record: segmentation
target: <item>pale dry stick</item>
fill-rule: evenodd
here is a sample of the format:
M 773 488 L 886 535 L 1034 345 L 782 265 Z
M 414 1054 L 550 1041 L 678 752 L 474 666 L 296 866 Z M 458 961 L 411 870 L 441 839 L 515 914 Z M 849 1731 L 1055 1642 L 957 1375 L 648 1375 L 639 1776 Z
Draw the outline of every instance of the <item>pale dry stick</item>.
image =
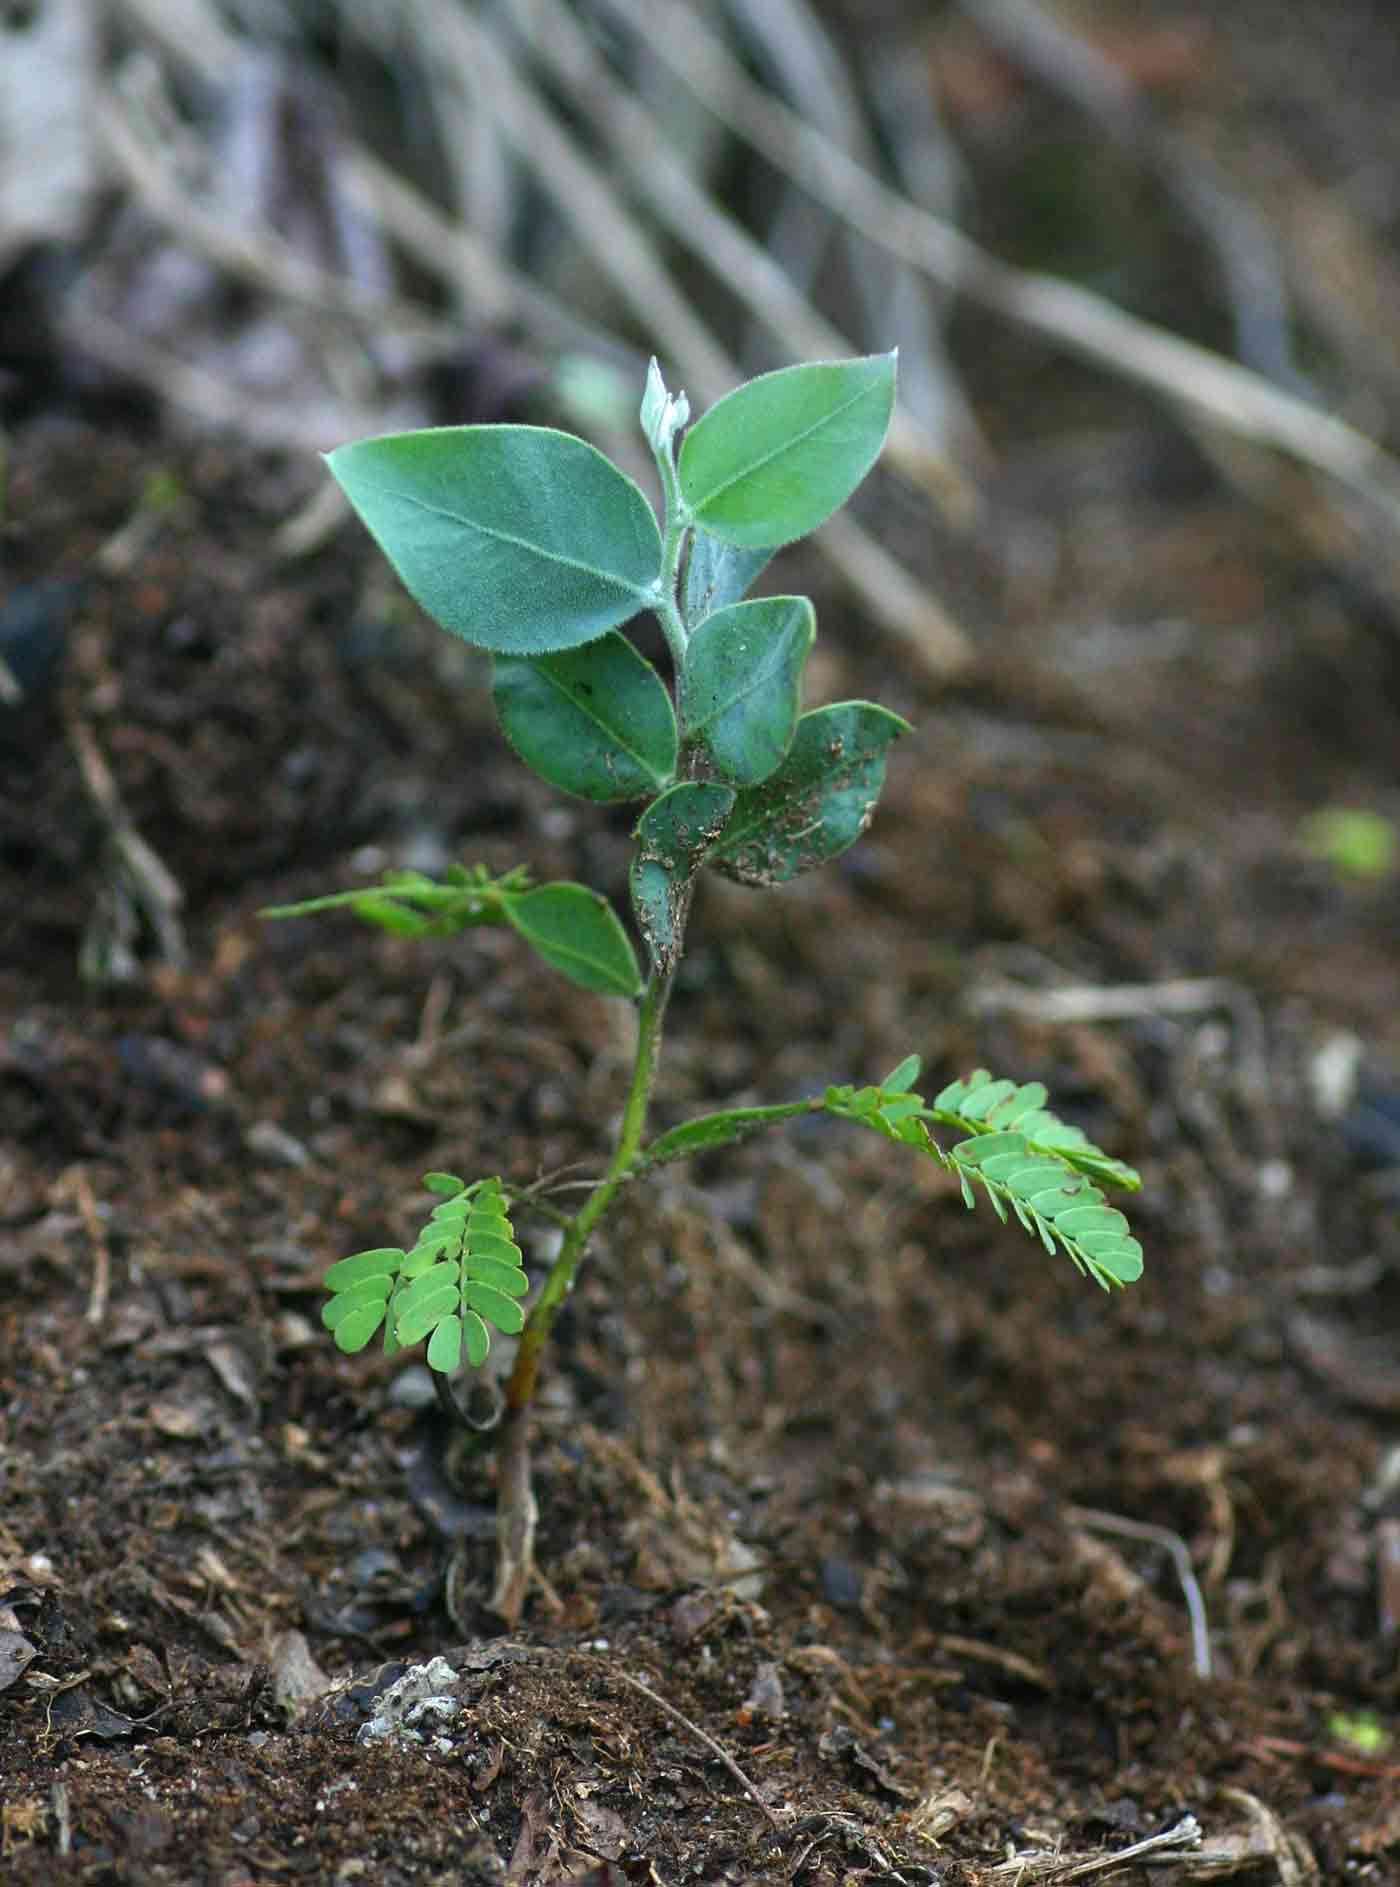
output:
M 706 401 L 720 396 L 742 377 L 675 290 L 651 246 L 538 98 L 517 80 L 509 63 L 466 15 L 434 9 L 432 17 L 449 34 L 498 114 L 502 132 L 588 236 L 595 258 L 645 325 L 665 335 L 690 386 Z M 384 227 L 424 264 L 455 282 L 484 320 L 519 316 L 550 340 L 602 349 L 616 359 L 624 350 L 615 337 L 591 329 L 441 213 L 368 153 L 351 145 L 345 153 L 345 183 L 359 207 L 371 209 Z M 962 634 L 910 573 L 852 520 L 836 519 L 815 538 L 881 626 L 908 645 L 932 679 L 940 682 L 967 665 L 970 651 Z M 108 0 L 112 5 L 211 83 L 218 83 L 241 47 L 204 0 Z M 210 412 L 227 403 L 200 385 L 194 405 Z M 318 286 L 303 277 L 298 286 L 311 292 Z M 306 548 L 300 532 L 294 547 Z M 319 541 L 320 518 L 311 541 Z
M 1300 392 L 1306 384 L 1292 353 L 1288 297 L 1277 249 L 1262 215 L 1225 185 L 1211 161 L 1160 121 L 1134 80 L 1066 22 L 1035 0 L 959 0 L 960 9 L 1022 68 L 1060 94 L 1154 170 L 1212 248 L 1233 322 L 1237 352 L 1247 366 L 1274 382 Z
M 482 96 L 488 99 L 506 138 L 568 212 L 578 237 L 648 329 L 664 336 L 688 389 L 707 404 L 728 391 L 741 376 L 674 283 L 646 233 L 622 206 L 604 176 L 561 125 L 538 93 L 519 73 L 486 26 L 455 10 L 436 13 L 440 56 L 477 68 L 484 79 Z M 835 531 L 830 524 L 814 539 L 841 571 L 883 628 L 905 642 L 932 679 L 943 681 L 968 665 L 972 654 L 966 638 L 916 580 L 879 543 L 850 518 L 843 518 Z
M 900 347 L 900 405 L 934 438 L 959 477 L 963 493 L 951 488 L 949 514 L 957 524 L 965 522 L 975 501 L 946 443 L 951 436 L 964 450 L 981 448 L 978 432 L 937 330 L 948 298 L 913 269 L 869 243 L 864 233 L 834 221 L 795 183 L 787 179 L 776 225 L 763 233 L 770 252 L 786 239 L 809 279 L 834 239 L 845 249 L 850 286 L 864 314 L 863 332 L 872 345 Z M 868 168 L 877 165 L 877 143 L 850 69 L 809 0 L 727 0 L 727 9 L 748 45 L 757 50 L 766 83 L 786 98 L 799 101 L 804 115 Z M 931 146 L 928 132 L 936 117 L 927 79 L 906 43 L 874 34 L 864 57 L 879 131 L 897 176 L 921 172 L 929 190 L 923 200 L 942 207 L 946 201 L 947 166 L 928 162 Z M 783 256 L 784 271 L 792 276 L 793 262 Z
M 85 790 L 103 825 L 118 871 L 129 885 L 154 934 L 163 962 L 179 967 L 188 962 L 188 951 L 178 913 L 184 901 L 183 888 L 135 826 L 122 800 L 119 789 L 90 725 L 76 713 L 65 716 L 65 729 Z
M 991 1871 L 991 1878 L 1008 1877 L 1014 1883 L 1035 1883 L 1050 1887 L 1112 1871 L 1126 1865 L 1189 1861 L 1190 1857 L 1175 1854 L 1170 1851 L 1197 1847 L 1202 1837 L 1200 1822 L 1189 1812 L 1170 1828 L 1119 1850 L 1080 1861 L 1064 1862 L 1055 1857 L 1018 1856 L 999 1865 Z
M 144 210 L 194 251 L 207 257 L 227 272 L 312 313 L 340 317 L 375 332 L 389 328 L 410 336 L 419 331 L 441 334 L 441 324 L 429 311 L 362 289 L 341 276 L 307 261 L 269 225 L 245 223 L 240 227 L 214 207 L 200 205 L 149 139 L 143 138 L 111 86 L 99 85 L 93 99 L 93 119 L 110 167 L 136 194 Z
M 1208 1680 L 1213 1673 L 1209 1627 L 1204 1599 L 1185 1543 L 1179 1535 L 1167 1528 L 1092 1509 L 1074 1507 L 1067 1510 L 1065 1517 L 1069 1524 L 1090 1530 L 1151 1544 L 1166 1552 L 1172 1560 L 1182 1589 L 1191 1627 L 1194 1674 L 1199 1678 Z
M 755 84 L 722 42 L 682 0 L 597 0 L 607 12 L 635 30 L 732 130 L 828 207 L 884 247 L 977 304 L 1122 377 L 1142 383 L 1233 434 L 1267 445 L 1336 480 L 1377 507 L 1394 529 L 1400 529 L 1400 464 L 1372 440 L 1343 421 L 1283 391 L 1244 367 L 1125 312 L 1087 290 L 1055 277 L 1020 270 L 997 260 L 956 229 L 903 198 Z
M 742 225 L 707 194 L 666 141 L 665 130 L 609 71 L 562 0 L 509 0 L 510 9 L 533 51 L 567 91 L 571 104 L 585 112 L 620 160 L 631 183 L 668 233 L 710 268 L 792 357 L 815 359 L 843 357 L 857 351 L 847 336 L 820 315 Z M 971 500 L 966 482 L 922 425 L 897 406 L 884 449 L 885 462 L 930 493 L 954 516 L 966 516 Z M 966 651 L 950 644 L 950 655 Z
M 85 1168 L 79 1165 L 72 1174 L 72 1189 L 93 1255 L 93 1275 L 85 1321 L 94 1328 L 105 1322 L 110 1294 L 111 1261 L 110 1246 L 89 1177 Z
M 1043 989 L 1028 989 L 999 978 L 976 986 L 967 999 L 968 1010 L 976 1015 L 1011 1014 L 1050 1024 L 1071 1024 L 1109 1020 L 1129 1020 L 1147 1016 L 1199 1014 L 1233 1007 L 1239 994 L 1238 987 L 1221 978 L 1183 978 L 1152 984 L 1106 985 L 1064 985 Z
M 673 1722 L 695 1738 L 712 1753 L 755 1804 L 775 1830 L 782 1831 L 784 1823 L 762 1798 L 757 1789 L 719 1742 L 644 1682 L 610 1666 L 602 1666 L 607 1675 L 627 1685 L 647 1698 Z
M 599 353 L 631 372 L 644 370 L 645 359 L 617 336 L 581 318 L 498 255 L 474 233 L 453 220 L 355 141 L 347 139 L 342 150 L 343 180 L 348 197 L 361 212 L 369 215 L 426 269 L 450 284 L 462 297 L 471 318 L 485 325 L 517 320 L 553 344 Z M 181 65 L 214 87 L 221 84 L 242 50 L 242 42 L 228 31 L 206 0 L 109 0 L 109 4 Z

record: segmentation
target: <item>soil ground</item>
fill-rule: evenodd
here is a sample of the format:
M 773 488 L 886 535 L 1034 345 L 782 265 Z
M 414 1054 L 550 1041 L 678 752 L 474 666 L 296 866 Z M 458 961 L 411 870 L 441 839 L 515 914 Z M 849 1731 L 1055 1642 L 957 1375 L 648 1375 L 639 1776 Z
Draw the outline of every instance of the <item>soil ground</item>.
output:
M 1134 1214 L 1150 1256 L 1145 1282 L 1110 1300 L 878 1140 L 819 1125 L 671 1171 L 611 1223 L 561 1332 L 539 1444 L 542 1579 L 521 1632 L 503 1641 L 469 1585 L 445 1611 L 441 1573 L 461 1527 L 489 1543 L 492 1458 L 458 1459 L 415 1365 L 340 1358 L 317 1330 L 319 1272 L 341 1252 L 400 1237 L 427 1166 L 534 1173 L 601 1159 L 625 1072 L 622 1009 L 536 972 L 494 932 L 424 948 L 331 919 L 268 926 L 258 909 L 402 863 L 482 858 L 623 888 L 626 818 L 557 804 L 507 755 L 436 632 L 366 603 L 360 547 L 278 566 L 265 547 L 311 472 L 50 419 L 20 430 L 9 473 L 20 560 L 69 621 L 68 682 L 10 723 L 0 835 L 8 883 L 3 950 L 4 1573 L 9 1622 L 38 1652 L 4 1697 L 5 1870 L 12 1881 L 549 1880 L 983 1880 L 1015 1856 L 1106 1854 L 1195 1813 L 1211 1843 L 1260 1873 L 1338 1879 L 1385 1879 L 1397 1859 L 1397 1488 L 1395 879 L 1349 884 L 1297 842 L 1304 809 L 1382 792 L 1400 699 L 1394 639 L 1359 625 L 1342 647 L 1320 637 L 1280 544 L 1242 543 L 1239 510 L 1205 485 L 1176 522 L 1227 589 L 1217 623 L 1173 639 L 1160 569 L 1127 559 L 1140 655 L 1074 671 L 1075 715 L 992 683 L 922 708 L 899 663 L 826 609 L 820 690 L 883 699 L 914 717 L 873 832 L 843 865 L 769 896 L 707 885 L 670 1027 L 662 1116 L 873 1077 L 915 1048 L 938 1078 L 980 1063 L 1048 1083 L 1065 1110 L 1145 1173 Z M 133 819 L 184 890 L 185 968 L 152 960 L 126 990 L 86 993 L 75 967 L 112 884 L 60 711 L 77 678 Z M 319 1685 L 438 1655 L 463 1666 L 467 1711 L 428 1747 L 360 1746 L 364 1690 L 321 1701 Z M 1197 1677 L 1181 1567 L 1146 1524 L 1183 1541 L 1208 1619 L 1213 1675 Z M 1326 1119 L 1326 1069 L 1358 1052 L 1362 1085 Z M 149 525 L 140 500 L 155 466 L 180 496 Z M 1094 1018 L 1092 992 L 1127 985 L 1119 1014 Z M 1089 992 L 1089 1020 L 1053 1007 L 1063 986 Z
M 1016 455 L 1016 479 L 989 488 L 982 543 L 1037 521 L 1054 551 L 1031 581 L 962 546 L 960 608 L 984 618 L 995 670 L 933 699 L 796 553 L 783 579 L 820 603 L 812 699 L 868 695 L 913 719 L 870 836 L 837 866 L 772 895 L 706 882 L 670 1024 L 657 1119 L 875 1078 L 915 1050 L 937 1083 L 979 1065 L 1047 1084 L 1060 1109 L 1141 1170 L 1145 1281 L 1110 1299 L 878 1139 L 817 1121 L 664 1174 L 611 1218 L 558 1334 L 537 1441 L 540 1582 L 512 1636 L 487 1612 L 493 1461 L 450 1434 L 415 1359 L 340 1358 L 318 1328 L 321 1271 L 343 1253 L 404 1237 L 428 1167 L 512 1177 L 600 1165 L 626 1077 L 627 1014 L 540 972 L 495 931 L 422 947 L 331 919 L 268 925 L 261 907 L 456 859 L 580 879 L 625 902 L 628 814 L 560 804 L 504 751 L 470 659 L 404 610 L 352 529 L 300 561 L 273 554 L 277 526 L 317 488 L 318 468 L 171 437 L 142 416 L 72 404 L 22 418 L 6 442 L 7 649 L 67 645 L 62 671 L 0 714 L 0 1685 L 0 1878 L 26 1883 L 527 1882 L 1012 1882 L 1070 1878 L 1194 1817 L 1202 1834 L 1107 1875 L 1290 1883 L 1400 1880 L 1400 877 L 1348 875 L 1302 842 L 1306 815 L 1337 804 L 1399 813 L 1400 621 L 1384 593 L 1274 512 L 1236 497 L 1190 443 L 1134 410 L 1106 432 Z M 142 926 L 84 783 L 101 763 L 180 891 L 184 958 Z M 436 1656 L 449 1707 L 417 1743 L 360 1737 L 388 1685 Z M 98 987 L 79 977 L 82 952 L 133 975 Z M 547 1228 L 521 1220 L 532 1266 L 548 1257 Z

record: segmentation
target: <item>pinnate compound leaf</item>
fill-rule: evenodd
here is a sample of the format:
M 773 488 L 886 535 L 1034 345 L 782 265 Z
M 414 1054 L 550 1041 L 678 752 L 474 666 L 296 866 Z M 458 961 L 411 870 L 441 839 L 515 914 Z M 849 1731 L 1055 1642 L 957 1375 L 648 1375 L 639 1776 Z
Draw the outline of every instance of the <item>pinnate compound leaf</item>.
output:
M 711 782 L 682 782 L 658 797 L 641 817 L 635 830 L 637 849 L 630 872 L 630 887 L 634 912 L 654 964 L 663 971 L 673 965 L 679 952 L 685 912 L 698 866 L 721 832 L 736 800 L 732 788 Z
M 589 644 L 649 604 L 661 568 L 661 540 L 655 516 L 639 488 L 594 447 L 569 434 L 541 427 L 467 426 L 386 435 L 341 447 L 327 456 L 328 467 L 414 598 L 441 626 L 474 645 L 501 654 L 535 655 Z
M 1047 1094 L 1041 1085 L 996 1081 L 985 1069 L 945 1087 L 929 1107 L 911 1087 L 918 1074 L 917 1059 L 910 1056 L 881 1087 L 829 1087 L 821 1103 L 827 1111 L 923 1150 L 957 1178 L 965 1205 L 974 1208 L 979 1189 L 1002 1223 L 1013 1214 L 1026 1232 L 1039 1238 L 1049 1252 L 1060 1250 L 1106 1290 L 1136 1281 L 1143 1273 L 1143 1254 L 1124 1214 L 1107 1204 L 1095 1180 L 1101 1178 L 1134 1191 L 1141 1182 L 1133 1169 L 1103 1153 L 1043 1106 Z M 933 1138 L 929 1123 L 956 1126 L 969 1136 L 946 1150 Z
M 764 783 L 741 791 L 711 863 L 744 884 L 760 887 L 782 883 L 835 857 L 852 845 L 867 826 L 885 779 L 885 749 L 909 727 L 901 717 L 869 702 L 855 701 L 830 705 L 801 716 L 786 760 Z
M 633 947 L 614 911 L 605 899 L 582 885 L 562 882 L 543 886 L 507 901 L 506 914 L 511 925 L 547 963 L 581 987 L 606 995 L 633 998 L 640 993 L 642 982 Z
M 670 697 L 659 675 L 624 636 L 614 631 L 585 647 L 536 658 L 496 657 L 492 693 L 504 735 L 522 760 L 555 788 L 595 802 L 623 801 L 655 795 L 674 777 L 677 754 L 677 728 Z
M 746 548 L 726 543 L 701 528 L 696 528 L 691 537 L 681 589 L 681 606 L 685 624 L 692 632 L 709 615 L 742 600 L 775 553 L 772 547 Z
M 687 432 L 677 461 L 681 490 L 696 522 L 717 538 L 740 547 L 762 549 L 789 543 L 817 528 L 850 497 L 879 456 L 892 416 L 895 390 L 895 354 L 799 365 L 764 375 L 736 389 L 707 411 Z
M 498 1178 L 466 1186 L 453 1175 L 431 1174 L 424 1178 L 430 1192 L 442 1194 L 448 1181 L 457 1189 L 454 1197 L 439 1202 L 408 1252 L 389 1247 L 357 1254 L 330 1267 L 325 1277 L 332 1295 L 321 1316 L 342 1351 L 362 1350 L 383 1323 L 387 1355 L 428 1338 L 427 1360 L 432 1368 L 449 1372 L 456 1369 L 463 1351 L 474 1366 L 485 1360 L 491 1340 L 485 1317 L 498 1329 L 515 1335 L 523 1328 L 524 1312 L 518 1300 L 528 1294 L 528 1284 Z
M 803 671 L 815 636 L 815 616 L 811 603 L 803 597 L 779 597 L 738 603 L 710 614 L 688 641 L 680 685 L 680 704 L 687 737 L 699 736 L 721 778 L 738 787 L 756 785 L 772 774 L 790 749 L 798 720 Z

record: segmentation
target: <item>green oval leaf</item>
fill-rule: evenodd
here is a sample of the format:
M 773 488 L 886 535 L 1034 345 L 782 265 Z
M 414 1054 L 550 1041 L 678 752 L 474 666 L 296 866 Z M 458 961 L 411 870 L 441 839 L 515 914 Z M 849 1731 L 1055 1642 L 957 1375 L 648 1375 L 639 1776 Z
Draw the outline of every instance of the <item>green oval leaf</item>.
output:
M 681 597 L 682 612 L 687 627 L 693 631 L 710 614 L 740 601 L 775 553 L 771 546 L 748 549 L 728 544 L 697 526 L 692 535 L 687 554 Z
M 892 354 L 843 361 L 803 364 L 761 376 L 730 393 L 702 416 L 685 436 L 677 464 L 682 493 L 697 523 L 728 544 L 756 549 L 782 545 L 811 532 L 845 502 L 867 474 L 881 450 L 893 412 L 896 356 Z
M 371 1278 L 353 1286 L 331 1298 L 322 1308 L 322 1323 L 325 1328 L 333 1331 L 352 1313 L 377 1304 L 382 1311 L 388 1300 L 393 1285 L 388 1278 Z
M 397 1311 L 395 1333 L 398 1344 L 405 1348 L 411 1347 L 431 1332 L 444 1317 L 456 1314 L 459 1303 L 459 1292 L 455 1285 L 438 1291 L 411 1307 L 401 1306 Z
M 884 781 L 886 747 L 909 728 L 903 718 L 868 702 L 838 703 L 801 716 L 787 759 L 764 783 L 741 791 L 725 831 L 709 862 L 748 886 L 766 886 L 782 883 L 833 858 L 853 844 L 867 826 Z
M 533 655 L 589 644 L 649 604 L 661 566 L 661 540 L 654 514 L 639 488 L 593 446 L 553 429 L 515 426 L 467 426 L 386 435 L 341 447 L 327 456 L 328 467 L 414 598 L 440 625 L 469 643 L 498 653 Z
M 406 1314 L 415 1312 L 420 1305 L 430 1300 L 442 1290 L 455 1288 L 460 1275 L 460 1266 L 455 1262 L 436 1264 L 413 1280 L 395 1301 L 400 1319 Z
M 459 1316 L 452 1315 L 444 1318 L 433 1331 L 426 1352 L 426 1360 L 430 1368 L 445 1374 L 454 1373 L 459 1364 L 462 1347 L 462 1322 Z
M 336 1324 L 334 1331 L 334 1340 L 341 1351 L 348 1354 L 357 1353 L 368 1344 L 384 1319 L 385 1307 L 382 1303 L 371 1303 L 356 1308 Z
M 711 782 L 683 782 L 663 793 L 643 814 L 635 830 L 638 849 L 631 868 L 630 883 L 634 911 L 654 964 L 661 970 L 673 965 L 680 948 L 681 931 L 696 869 L 724 827 L 735 800 L 733 789 Z
M 523 1256 L 519 1247 L 513 1240 L 503 1234 L 489 1233 L 478 1234 L 473 1230 L 469 1241 L 468 1264 L 474 1272 L 480 1261 L 491 1260 L 498 1263 L 520 1267 L 523 1262 Z
M 811 603 L 803 597 L 779 597 L 737 603 L 712 613 L 692 635 L 686 651 L 680 686 L 680 702 L 687 738 L 699 735 L 722 778 L 737 786 L 752 786 L 767 778 L 779 765 L 791 746 L 799 715 L 802 674 L 815 636 L 815 616 Z
M 497 657 L 492 694 L 504 735 L 521 759 L 546 781 L 563 791 L 600 803 L 653 796 L 674 777 L 677 754 L 677 727 L 669 695 L 659 675 L 625 637 L 613 631 L 589 646 L 539 658 Z
M 912 1089 L 921 1072 L 922 1064 L 920 1055 L 912 1054 L 903 1059 L 878 1085 L 885 1094 L 906 1093 Z
M 468 1363 L 473 1367 L 480 1367 L 486 1360 L 490 1347 L 490 1334 L 485 1322 L 473 1311 L 464 1307 L 461 1316 L 463 1337 Z
M 456 1197 L 466 1190 L 466 1182 L 456 1175 L 441 1171 L 430 1171 L 422 1176 L 422 1185 L 432 1193 L 448 1198 Z
M 483 1283 L 473 1281 L 465 1284 L 462 1290 L 462 1302 L 466 1308 L 473 1310 L 506 1334 L 519 1334 L 524 1326 L 524 1311 L 515 1299 Z
M 490 1257 L 478 1256 L 474 1254 L 467 1269 L 469 1279 L 488 1285 L 510 1297 L 523 1297 L 529 1292 L 529 1280 L 519 1265 Z
M 636 997 L 643 984 L 632 945 L 614 911 L 604 898 L 579 884 L 557 882 L 507 900 L 505 906 L 508 921 L 545 961 L 581 987 L 611 996 Z
M 392 1279 L 404 1262 L 405 1252 L 398 1248 L 377 1248 L 352 1255 L 335 1263 L 324 1272 L 323 1283 L 329 1291 L 342 1291 L 368 1278 L 381 1277 Z

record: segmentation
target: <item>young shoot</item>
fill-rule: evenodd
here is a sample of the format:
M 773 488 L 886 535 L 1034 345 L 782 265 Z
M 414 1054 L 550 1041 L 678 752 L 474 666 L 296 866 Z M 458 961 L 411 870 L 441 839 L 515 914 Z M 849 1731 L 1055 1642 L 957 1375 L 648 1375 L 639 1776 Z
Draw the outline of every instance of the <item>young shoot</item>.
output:
M 411 1246 L 360 1252 L 331 1265 L 323 1321 L 342 1351 L 358 1352 L 379 1334 L 388 1353 L 422 1343 L 445 1402 L 462 1414 L 450 1382 L 486 1361 L 494 1329 L 518 1340 L 504 1389 L 495 1610 L 513 1625 L 530 1584 L 535 1520 L 528 1427 L 543 1351 L 597 1227 L 624 1184 L 658 1166 L 738 1142 L 803 1114 L 826 1113 L 872 1130 L 955 1173 L 969 1208 L 979 1196 L 1107 1290 L 1140 1277 L 1143 1251 L 1104 1189 L 1137 1189 L 1139 1176 L 1050 1112 L 1045 1088 L 974 1073 L 925 1100 L 912 1053 L 879 1084 L 708 1114 L 647 1138 L 663 1028 L 698 873 L 710 869 L 757 890 L 780 885 L 841 855 L 866 829 L 883 786 L 888 751 L 908 725 L 889 709 L 858 699 L 802 710 L 803 674 L 817 628 L 808 598 L 747 595 L 776 550 L 815 530 L 847 501 L 877 460 L 894 410 L 895 355 L 789 367 L 744 384 L 695 420 L 652 362 L 640 413 L 664 498 L 660 519 L 638 486 L 589 443 L 553 429 L 507 425 L 451 427 L 371 438 L 329 454 L 330 470 L 412 595 L 441 626 L 493 656 L 492 696 L 502 732 L 521 760 L 555 789 L 590 801 L 637 804 L 629 888 L 634 937 L 606 899 L 578 883 L 533 884 L 523 868 L 494 877 L 482 865 L 453 867 L 439 881 L 414 872 L 270 913 L 296 917 L 339 908 L 397 934 L 440 938 L 477 924 L 509 927 L 549 966 L 588 991 L 636 1006 L 636 1048 L 620 1124 L 605 1169 L 570 1212 L 501 1177 L 425 1176 L 435 1202 Z M 543 1210 L 561 1232 L 557 1253 L 532 1296 L 510 1215 Z M 664 675 L 624 632 L 642 611 L 658 621 L 670 660 Z

